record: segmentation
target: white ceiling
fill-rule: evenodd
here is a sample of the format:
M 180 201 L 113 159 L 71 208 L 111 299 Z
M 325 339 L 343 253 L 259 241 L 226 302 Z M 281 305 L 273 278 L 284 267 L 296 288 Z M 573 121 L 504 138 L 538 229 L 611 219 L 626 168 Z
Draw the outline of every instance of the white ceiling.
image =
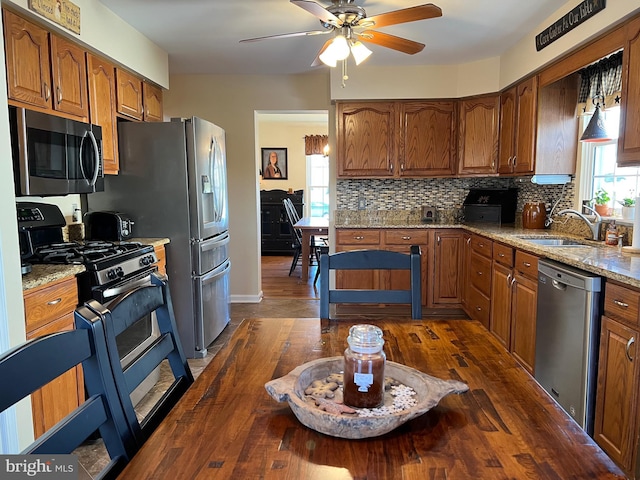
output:
M 287 74 L 307 72 L 329 67 L 309 67 L 326 39 L 325 35 L 294 37 L 239 44 L 241 39 L 321 29 L 318 18 L 286 0 L 101 0 L 108 8 L 169 53 L 169 69 L 171 74 Z M 423 51 L 415 55 L 409 55 L 368 43 L 373 53 L 366 64 L 384 66 L 444 64 L 457 64 L 498 56 L 535 28 L 564 4 L 564 0 L 433 0 L 443 11 L 442 17 L 380 28 L 384 32 L 426 44 Z M 421 0 L 355 0 L 370 16 L 419 5 Z M 315 0 L 323 6 L 331 5 L 330 0 Z

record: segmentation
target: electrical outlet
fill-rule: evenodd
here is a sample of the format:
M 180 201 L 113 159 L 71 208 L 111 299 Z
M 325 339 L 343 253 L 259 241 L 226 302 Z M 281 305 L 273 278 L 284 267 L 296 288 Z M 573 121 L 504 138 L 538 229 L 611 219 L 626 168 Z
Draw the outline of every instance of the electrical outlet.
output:
M 366 209 L 366 202 L 364 197 L 360 197 L 358 200 L 358 210 L 362 210 Z

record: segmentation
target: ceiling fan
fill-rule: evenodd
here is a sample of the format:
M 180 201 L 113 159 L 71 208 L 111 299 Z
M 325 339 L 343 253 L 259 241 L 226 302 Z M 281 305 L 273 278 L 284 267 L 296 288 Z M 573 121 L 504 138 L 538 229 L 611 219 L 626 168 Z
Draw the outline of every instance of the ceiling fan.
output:
M 325 7 L 311 0 L 289 0 L 294 4 L 302 8 L 318 18 L 323 30 L 289 33 L 246 39 L 240 42 L 252 42 L 268 39 L 327 34 L 337 32 L 334 37 L 325 42 L 311 65 L 316 67 L 322 63 L 335 67 L 338 60 L 345 60 L 351 52 L 358 65 L 372 53 L 362 42 L 367 42 L 412 55 L 422 51 L 425 45 L 411 40 L 370 29 L 374 27 L 381 27 L 438 17 L 442 15 L 441 9 L 432 3 L 393 11 L 368 17 L 364 9 L 352 0 L 332 0 L 332 5 Z

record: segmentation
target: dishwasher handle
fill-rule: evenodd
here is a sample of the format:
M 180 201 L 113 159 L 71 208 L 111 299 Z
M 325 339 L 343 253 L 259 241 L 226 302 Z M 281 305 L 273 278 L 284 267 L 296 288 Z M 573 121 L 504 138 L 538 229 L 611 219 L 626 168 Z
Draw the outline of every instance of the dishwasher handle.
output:
M 554 279 L 552 281 L 552 286 L 557 289 L 562 291 L 566 291 L 567 287 L 567 284 L 560 282 Z

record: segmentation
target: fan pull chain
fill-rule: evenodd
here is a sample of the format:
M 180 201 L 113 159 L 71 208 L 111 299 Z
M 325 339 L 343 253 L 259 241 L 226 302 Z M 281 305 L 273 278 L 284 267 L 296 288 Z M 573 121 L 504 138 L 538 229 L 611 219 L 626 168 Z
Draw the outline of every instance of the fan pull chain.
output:
M 346 84 L 345 83 L 347 79 L 348 81 L 347 66 L 347 59 L 344 59 L 342 62 L 342 82 L 341 84 L 342 88 L 345 88 Z

